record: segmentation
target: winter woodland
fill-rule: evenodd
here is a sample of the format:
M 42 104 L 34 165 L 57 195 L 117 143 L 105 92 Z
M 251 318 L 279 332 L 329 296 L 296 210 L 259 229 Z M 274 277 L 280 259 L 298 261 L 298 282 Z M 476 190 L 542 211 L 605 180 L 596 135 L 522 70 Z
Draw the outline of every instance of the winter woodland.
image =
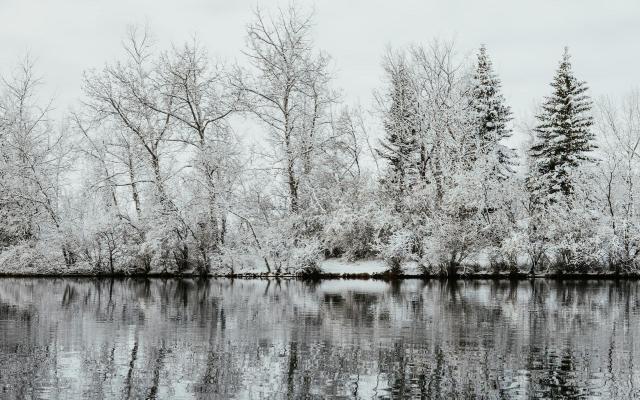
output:
M 374 90 L 374 104 L 348 105 L 336 85 L 332 59 L 314 44 L 312 15 L 292 6 L 279 12 L 257 11 L 247 27 L 242 63 L 234 64 L 213 57 L 196 41 L 158 49 L 150 31 L 131 28 L 123 42 L 122 56 L 84 73 L 80 104 L 60 117 L 54 116 L 52 102 L 43 100 L 38 70 L 28 59 L 1 82 L 0 118 L 0 272 L 15 274 L 237 274 L 248 271 L 272 274 L 317 274 L 324 259 L 341 258 L 346 263 L 359 260 L 383 260 L 390 274 L 404 274 L 409 267 L 422 274 L 447 276 L 483 273 L 561 274 L 576 273 L 629 274 L 639 272 L 640 217 L 636 211 L 640 198 L 640 92 L 634 91 L 622 99 L 592 99 L 568 50 L 559 46 L 557 71 L 549 71 L 548 96 L 541 100 L 534 121 L 515 121 L 487 47 L 480 44 L 472 57 L 461 57 L 452 43 L 440 40 L 385 51 L 381 58 L 384 78 Z M 517 126 L 531 138 L 518 150 L 506 145 Z M 256 134 L 239 135 L 242 125 Z

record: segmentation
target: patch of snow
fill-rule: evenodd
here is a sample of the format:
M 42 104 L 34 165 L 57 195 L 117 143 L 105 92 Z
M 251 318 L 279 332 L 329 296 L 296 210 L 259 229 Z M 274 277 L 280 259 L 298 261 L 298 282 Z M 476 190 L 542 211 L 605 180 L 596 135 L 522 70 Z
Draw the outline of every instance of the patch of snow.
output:
M 233 268 L 234 273 L 239 274 L 266 274 L 268 271 L 264 258 L 255 254 L 247 254 L 241 255 L 235 254 L 224 261 Z M 223 273 L 227 273 L 231 271 L 228 268 L 219 272 Z
M 379 259 L 360 260 L 351 262 L 338 258 L 331 258 L 321 261 L 320 266 L 323 273 L 340 274 L 379 274 L 385 272 L 388 268 L 386 264 L 383 260 Z

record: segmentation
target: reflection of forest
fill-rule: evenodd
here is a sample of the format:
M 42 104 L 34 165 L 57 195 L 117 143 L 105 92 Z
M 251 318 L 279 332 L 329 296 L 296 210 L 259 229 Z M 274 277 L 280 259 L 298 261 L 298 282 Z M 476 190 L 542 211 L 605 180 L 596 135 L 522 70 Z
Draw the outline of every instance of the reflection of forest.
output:
M 638 396 L 639 375 L 635 355 L 639 348 L 635 342 L 640 320 L 638 301 L 639 283 L 627 281 L 562 282 L 558 281 L 485 282 L 403 281 L 388 283 L 377 281 L 325 281 L 314 283 L 286 280 L 215 280 L 207 281 L 177 280 L 1 279 L 0 284 L 0 397 L 191 398 L 269 397 L 284 398 L 326 398 L 414 397 L 422 394 L 423 398 L 595 396 L 618 398 Z

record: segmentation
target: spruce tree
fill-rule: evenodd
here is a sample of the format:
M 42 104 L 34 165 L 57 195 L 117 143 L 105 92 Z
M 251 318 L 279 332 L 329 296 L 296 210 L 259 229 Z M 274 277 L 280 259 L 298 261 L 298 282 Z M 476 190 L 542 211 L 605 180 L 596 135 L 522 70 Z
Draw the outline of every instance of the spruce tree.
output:
M 390 76 L 391 86 L 387 96 L 389 107 L 385 112 L 384 124 L 385 136 L 380 143 L 380 147 L 376 152 L 388 162 L 389 169 L 381 181 L 393 195 L 396 200 L 396 208 L 400 208 L 401 200 L 404 196 L 406 191 L 417 179 L 418 173 L 419 153 L 418 130 L 418 104 L 417 95 L 413 86 L 410 73 L 404 61 L 400 60 L 396 66 L 388 66 L 388 72 Z
M 515 151 L 502 144 L 501 141 L 510 137 L 512 131 L 508 125 L 512 118 L 511 110 L 501 92 L 501 82 L 495 73 L 490 59 L 487 54 L 486 47 L 482 45 L 477 56 L 477 62 L 473 77 L 473 84 L 471 92 L 471 106 L 474 116 L 475 134 L 473 152 L 470 157 L 472 162 L 481 157 L 493 163 L 492 168 L 498 177 L 504 177 L 513 172 Z
M 534 130 L 536 137 L 534 143 L 530 149 L 531 165 L 532 170 L 528 179 L 528 188 L 532 195 L 534 202 L 538 204 L 553 200 L 554 196 L 558 194 L 568 196 L 573 193 L 572 172 L 585 162 L 592 161 L 588 153 L 595 149 L 594 136 L 590 129 L 593 123 L 593 119 L 590 113 L 591 107 L 591 100 L 585 93 L 588 89 L 585 82 L 577 80 L 573 73 L 568 49 L 566 48 L 555 76 L 551 84 L 553 91 L 552 95 L 545 98 L 541 113 L 537 116 L 538 124 Z

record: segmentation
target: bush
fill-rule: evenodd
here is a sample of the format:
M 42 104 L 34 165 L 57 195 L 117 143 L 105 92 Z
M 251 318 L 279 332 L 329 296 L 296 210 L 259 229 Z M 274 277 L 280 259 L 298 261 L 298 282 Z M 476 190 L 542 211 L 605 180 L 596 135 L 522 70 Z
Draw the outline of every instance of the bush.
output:
M 322 243 L 327 255 L 335 257 L 340 256 L 350 261 L 371 257 L 377 255 L 378 251 L 375 244 L 380 238 L 385 236 L 385 232 L 388 227 L 388 223 L 387 218 L 383 214 L 388 214 L 381 211 L 377 211 L 370 208 L 366 208 L 362 210 L 339 209 L 332 214 L 322 233 Z
M 398 274 L 402 273 L 402 262 L 410 260 L 414 257 L 413 251 L 416 242 L 414 234 L 407 230 L 400 230 L 393 233 L 386 244 L 380 247 L 380 252 L 382 256 L 389 268 L 387 273 L 394 274 Z
M 504 252 L 501 248 L 494 248 L 489 251 L 488 259 L 490 272 L 496 274 L 502 274 L 506 273 L 511 274 L 515 274 L 519 272 L 519 269 L 517 263 L 517 256 L 516 254 Z
M 302 247 L 297 247 L 292 250 L 289 262 L 289 271 L 293 272 L 297 275 L 306 276 L 319 275 L 321 271 L 319 264 L 322 256 L 319 244 L 317 241 L 309 241 Z

